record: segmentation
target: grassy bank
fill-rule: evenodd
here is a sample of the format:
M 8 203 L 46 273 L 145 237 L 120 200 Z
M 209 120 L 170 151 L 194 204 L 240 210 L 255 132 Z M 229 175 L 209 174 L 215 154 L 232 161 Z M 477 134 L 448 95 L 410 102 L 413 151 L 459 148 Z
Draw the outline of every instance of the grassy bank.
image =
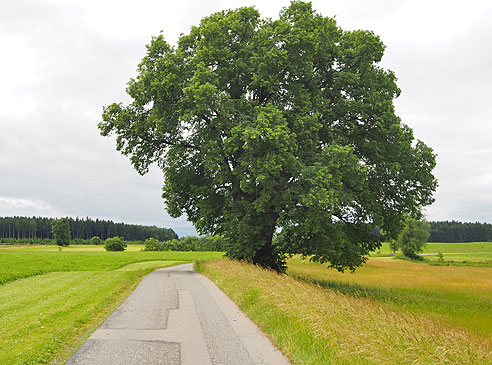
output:
M 85 250 L 64 249 L 59 253 L 56 248 L 50 251 L 48 246 L 48 251 L 37 251 L 31 248 L 27 250 L 14 248 L 0 249 L 0 278 L 4 283 L 0 288 L 0 364 L 18 364 L 63 363 L 120 304 L 132 291 L 144 276 L 155 269 L 212 257 L 220 257 L 222 253 L 170 252 L 106 252 L 86 246 Z
M 410 311 L 392 300 L 391 296 L 383 300 L 371 295 L 356 295 L 322 287 L 305 280 L 299 280 L 287 275 L 281 275 L 249 265 L 225 260 L 215 260 L 199 264 L 198 269 L 210 278 L 236 302 L 272 339 L 287 356 L 296 364 L 340 363 L 344 364 L 363 363 L 490 363 L 492 359 L 492 339 L 473 330 L 442 320 L 442 316 L 423 311 Z M 361 281 L 358 285 L 362 289 L 366 284 Z M 421 275 L 418 271 L 414 271 L 413 277 Z M 324 272 L 335 272 L 319 267 Z M 381 282 L 381 287 L 386 287 L 388 283 Z M 461 286 L 457 282 L 455 289 Z M 436 269 L 444 268 L 427 266 Z M 399 295 L 406 296 L 404 291 Z M 414 300 L 420 300 L 417 295 Z

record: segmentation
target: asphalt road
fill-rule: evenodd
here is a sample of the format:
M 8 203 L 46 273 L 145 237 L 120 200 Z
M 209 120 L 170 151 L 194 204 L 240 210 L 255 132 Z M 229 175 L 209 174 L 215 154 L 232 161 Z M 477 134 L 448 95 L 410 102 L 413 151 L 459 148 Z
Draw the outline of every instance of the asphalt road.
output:
M 169 364 L 195 365 L 208 364 L 269 364 L 276 365 L 289 364 L 288 360 L 278 351 L 258 328 L 239 310 L 237 306 L 208 279 L 193 271 L 193 264 L 186 264 L 157 270 L 146 276 L 134 291 L 69 360 L 66 364 L 105 364 Z

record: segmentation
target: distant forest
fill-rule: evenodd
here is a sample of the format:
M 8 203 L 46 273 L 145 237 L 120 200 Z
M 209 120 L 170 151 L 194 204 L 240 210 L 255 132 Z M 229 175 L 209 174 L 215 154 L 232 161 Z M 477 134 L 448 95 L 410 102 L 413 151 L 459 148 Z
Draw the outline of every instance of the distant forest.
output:
M 167 241 L 179 238 L 173 229 L 121 223 L 115 223 L 111 221 L 87 218 L 68 218 L 72 239 L 89 239 L 96 236 L 104 240 L 109 237 L 119 236 L 128 241 L 142 241 L 148 238 L 155 238 L 161 241 Z M 469 242 L 492 241 L 492 224 L 486 223 L 466 223 L 455 221 L 430 221 L 431 230 L 428 242 Z M 52 239 L 51 225 L 54 218 L 30 217 L 0 217 L 0 238 L 21 239 Z
M 119 236 L 128 241 L 141 241 L 150 238 L 155 238 L 161 241 L 166 241 L 178 238 L 177 234 L 171 229 L 121 223 L 115 223 L 112 221 L 94 219 L 88 218 L 68 218 L 69 222 L 72 239 L 89 239 L 96 236 L 104 240 L 109 237 Z M 52 239 L 51 226 L 54 218 L 30 217 L 0 217 L 0 238 L 25 239 Z
M 492 224 L 486 223 L 466 223 L 454 221 L 438 221 L 434 222 L 430 222 L 431 229 L 430 236 L 428 240 L 430 242 L 475 242 L 492 241 Z

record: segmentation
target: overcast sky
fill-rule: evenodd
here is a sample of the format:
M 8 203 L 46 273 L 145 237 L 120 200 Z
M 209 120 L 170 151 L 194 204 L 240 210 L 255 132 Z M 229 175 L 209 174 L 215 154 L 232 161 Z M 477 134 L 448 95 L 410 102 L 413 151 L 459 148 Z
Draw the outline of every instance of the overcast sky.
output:
M 101 137 L 96 126 L 101 120 L 102 106 L 115 102 L 129 102 L 125 89 L 127 81 L 136 75 L 136 67 L 145 54 L 145 45 L 162 30 L 167 41 L 175 44 L 180 33 L 185 33 L 203 17 L 220 10 L 254 5 L 263 16 L 276 18 L 280 9 L 288 5 L 289 1 L 205 1 L 42 0 L 0 0 L 0 215 L 97 217 L 121 222 L 154 225 L 173 228 L 180 236 L 196 233 L 186 218 L 172 219 L 167 215 L 161 195 L 162 175 L 156 167 L 143 178 L 133 170 L 128 159 L 115 150 L 114 138 Z M 436 202 L 425 210 L 428 220 L 492 221 L 492 1 L 460 1 L 323 0 L 313 2 L 313 8 L 325 16 L 335 17 L 341 29 L 369 29 L 379 35 L 387 47 L 382 65 L 396 73 L 402 94 L 396 101 L 397 114 L 414 130 L 415 136 L 433 148 L 439 157 L 435 174 L 439 181 Z

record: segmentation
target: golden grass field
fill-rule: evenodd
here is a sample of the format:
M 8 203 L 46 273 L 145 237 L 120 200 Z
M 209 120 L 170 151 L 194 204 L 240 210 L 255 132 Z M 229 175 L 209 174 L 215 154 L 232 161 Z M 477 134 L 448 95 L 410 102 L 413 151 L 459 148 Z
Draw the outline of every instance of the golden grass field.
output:
M 314 281 L 320 285 L 354 296 L 371 298 L 399 310 L 403 309 L 412 313 L 429 315 L 442 322 L 463 328 L 480 335 L 492 337 L 492 267 L 444 266 L 434 266 L 423 263 L 391 259 L 370 259 L 368 263 L 357 269 L 355 273 L 341 273 L 335 270 L 329 270 L 324 266 L 298 258 L 294 258 L 289 261 L 288 273 L 292 276 Z
M 200 263 L 197 268 L 210 278 L 236 302 L 270 337 L 295 364 L 363 364 L 367 363 L 466 364 L 473 363 L 489 365 L 492 361 L 492 340 L 489 323 L 486 332 L 479 321 L 466 322 L 466 317 L 470 315 L 479 317 L 482 310 L 491 312 L 492 268 L 456 267 L 444 267 L 391 259 L 373 259 L 354 274 L 341 274 L 324 266 L 310 263 L 294 258 L 289 261 L 289 275 L 282 275 L 247 264 L 222 259 Z M 456 310 L 451 313 L 446 313 L 454 306 Z M 321 284 L 312 283 L 313 279 Z

